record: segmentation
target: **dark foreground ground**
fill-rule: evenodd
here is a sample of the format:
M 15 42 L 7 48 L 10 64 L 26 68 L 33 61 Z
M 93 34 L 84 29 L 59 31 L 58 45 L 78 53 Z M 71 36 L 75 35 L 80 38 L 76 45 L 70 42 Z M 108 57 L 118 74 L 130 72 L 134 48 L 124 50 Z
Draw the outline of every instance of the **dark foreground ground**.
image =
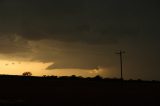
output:
M 6 76 L 0 76 L 0 106 L 7 105 L 19 105 L 38 106 L 42 105 L 47 106 L 160 106 L 160 83 L 158 82 L 153 82 L 133 81 L 127 81 L 113 80 L 79 79 L 69 79 L 61 78 L 63 79 L 51 78 L 44 78 L 28 77 Z

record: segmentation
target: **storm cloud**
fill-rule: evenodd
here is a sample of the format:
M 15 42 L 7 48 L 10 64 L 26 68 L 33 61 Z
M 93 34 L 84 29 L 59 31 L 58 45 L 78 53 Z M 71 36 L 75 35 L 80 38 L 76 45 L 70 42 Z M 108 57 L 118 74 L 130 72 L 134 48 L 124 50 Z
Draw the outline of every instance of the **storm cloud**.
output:
M 157 28 L 159 21 L 154 19 L 159 19 L 159 9 L 157 0 L 153 0 L 152 2 L 146 1 L 139 1 L 139 2 L 131 0 L 131 1 L 124 0 L 120 1 L 116 0 L 102 0 L 98 1 L 94 0 L 90 1 L 91 0 L 75 0 L 77 1 L 71 0 L 53 1 L 49 0 L 43 1 L 44 0 L 24 1 L 17 0 L 15 1 L 5 0 L 1 2 L 1 23 L 0 28 L 2 33 L 17 33 L 22 36 L 26 38 L 31 40 L 48 39 L 52 39 L 61 41 L 72 42 L 97 43 L 115 43 L 120 38 L 126 36 L 135 36 L 141 34 L 139 33 L 148 34 L 157 33 L 158 29 Z
M 158 71 L 160 69 L 158 66 L 159 58 L 159 41 L 158 43 L 160 33 L 159 28 L 160 21 L 159 4 L 160 4 L 158 0 L 86 0 L 29 0 L 0 0 L 0 52 L 2 55 L 9 56 L 21 57 L 26 58 L 32 61 L 53 62 L 53 65 L 49 66 L 48 69 L 59 69 L 72 68 L 85 69 L 110 68 L 116 70 L 119 68 L 118 57 L 114 54 L 116 50 L 123 49 L 127 51 L 127 59 L 126 70 L 129 70 L 127 74 L 129 76 L 133 76 L 134 78 L 141 77 L 148 79 L 154 79 L 154 76 L 160 74 Z M 152 69 L 158 74 L 149 75 Z M 144 58 L 137 62 L 137 59 L 142 57 Z M 143 76 L 143 72 L 148 74 Z M 134 70 L 138 70 L 135 73 Z M 145 67 L 147 64 L 148 68 Z M 155 79 L 159 77 L 157 76 Z

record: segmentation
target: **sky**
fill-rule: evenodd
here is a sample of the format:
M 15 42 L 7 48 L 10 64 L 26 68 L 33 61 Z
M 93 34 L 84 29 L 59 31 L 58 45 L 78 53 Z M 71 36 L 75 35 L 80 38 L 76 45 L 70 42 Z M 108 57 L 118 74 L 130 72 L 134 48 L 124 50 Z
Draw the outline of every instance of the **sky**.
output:
M 28 71 L 32 72 L 34 76 L 49 75 L 56 75 L 60 76 L 69 75 L 74 75 L 87 77 L 91 77 L 96 75 L 100 75 L 104 77 L 115 78 L 120 78 L 120 69 L 119 56 L 116 54 L 117 50 L 123 50 L 126 52 L 123 56 L 124 75 L 124 79 L 160 80 L 160 66 L 159 68 L 160 60 L 160 32 L 159 28 L 160 22 L 160 13 L 159 0 L 0 0 L 0 74 L 8 74 L 21 75 L 23 72 Z

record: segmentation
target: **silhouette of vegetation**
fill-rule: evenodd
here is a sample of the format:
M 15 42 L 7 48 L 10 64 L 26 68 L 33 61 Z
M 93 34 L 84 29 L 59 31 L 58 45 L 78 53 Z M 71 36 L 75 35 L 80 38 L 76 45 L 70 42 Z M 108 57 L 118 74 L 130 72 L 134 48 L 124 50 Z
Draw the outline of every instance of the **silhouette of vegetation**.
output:
M 98 75 L 93 78 L 93 79 L 97 80 L 101 80 L 104 79 L 100 76 Z
M 25 72 L 21 75 L 26 76 L 32 76 L 32 73 L 30 72 Z
M 139 106 L 139 104 L 142 104 L 142 106 L 155 106 L 155 99 L 157 99 L 159 104 L 159 99 L 160 91 L 159 93 L 160 86 L 160 82 L 155 80 L 151 81 L 137 80 L 123 80 L 123 84 L 122 85 L 122 80 L 119 78 L 104 78 L 98 75 L 94 77 L 89 77 L 85 78 L 81 76 L 74 76 L 76 75 L 68 76 L 58 76 L 50 75 L 52 76 L 44 75 L 42 77 L 34 76 L 27 77 L 27 76 L 32 74 L 25 74 L 24 76 L 6 75 L 0 75 L 0 82 L 1 86 L 0 97 L 0 106 L 4 104 L 14 104 L 34 106 L 41 105 L 65 106 L 63 105 L 75 106 L 122 106 L 120 105 L 127 106 Z M 134 103 L 132 102 L 134 99 Z M 115 101 L 119 101 L 119 102 L 115 102 Z

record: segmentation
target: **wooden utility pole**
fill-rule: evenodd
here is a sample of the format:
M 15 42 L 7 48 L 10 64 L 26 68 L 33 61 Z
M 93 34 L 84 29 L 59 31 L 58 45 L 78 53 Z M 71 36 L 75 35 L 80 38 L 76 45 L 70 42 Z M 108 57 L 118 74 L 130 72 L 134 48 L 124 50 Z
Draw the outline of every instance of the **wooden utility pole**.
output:
M 123 54 L 126 52 L 124 51 L 120 50 L 115 54 L 119 54 L 120 58 L 120 64 L 121 76 L 121 80 L 123 80 Z

